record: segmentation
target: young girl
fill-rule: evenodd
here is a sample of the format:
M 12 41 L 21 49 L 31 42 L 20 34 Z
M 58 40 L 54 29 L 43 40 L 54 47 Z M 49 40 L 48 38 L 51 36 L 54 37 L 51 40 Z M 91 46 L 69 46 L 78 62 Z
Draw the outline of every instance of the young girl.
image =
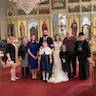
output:
M 69 54 L 66 49 L 66 45 L 62 44 L 64 45 L 61 46 L 60 57 L 62 63 L 62 67 L 64 71 L 65 72 L 69 72 L 69 66 L 67 62 L 68 60 Z
M 21 63 L 21 69 L 22 77 L 23 79 L 27 77 L 29 72 L 27 71 L 29 71 L 28 62 L 28 57 L 27 44 L 27 39 L 25 38 L 23 38 L 23 42 L 20 46 L 18 52 L 19 59 Z
M 43 80 L 46 80 L 46 82 L 49 78 L 49 74 L 51 74 L 51 70 L 52 56 L 52 51 L 50 47 L 48 47 L 47 41 L 43 41 L 42 46 L 39 51 L 40 59 L 40 65 L 42 73 Z
M 37 79 L 37 75 L 38 63 L 38 56 L 39 46 L 37 42 L 36 44 L 36 36 L 37 35 L 33 34 L 32 33 L 31 40 L 28 44 L 28 60 L 29 66 L 31 70 L 32 74 L 32 79 Z

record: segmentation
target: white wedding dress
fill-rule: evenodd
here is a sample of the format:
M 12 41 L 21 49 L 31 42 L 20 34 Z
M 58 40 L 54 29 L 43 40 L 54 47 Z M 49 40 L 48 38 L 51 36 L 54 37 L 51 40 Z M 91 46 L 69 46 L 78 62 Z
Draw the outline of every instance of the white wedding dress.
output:
M 61 61 L 59 56 L 60 48 L 62 44 L 62 42 L 61 41 L 57 43 L 55 40 L 54 43 L 53 56 L 54 62 L 52 71 L 52 75 L 49 79 L 48 82 L 53 83 L 58 83 L 65 82 L 69 80 L 68 77 L 68 76 L 67 72 L 65 72 L 63 71 Z

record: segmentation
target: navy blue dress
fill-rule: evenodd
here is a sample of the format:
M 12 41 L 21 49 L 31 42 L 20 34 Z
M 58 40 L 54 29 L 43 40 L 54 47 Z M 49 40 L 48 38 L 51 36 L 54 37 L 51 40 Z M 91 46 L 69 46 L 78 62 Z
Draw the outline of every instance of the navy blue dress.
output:
M 41 54 L 41 60 L 40 64 L 41 70 L 49 73 L 50 75 L 51 73 L 51 66 L 50 62 L 49 55 L 46 55 L 45 52 L 42 56 Z
M 38 50 L 39 52 L 39 47 L 38 43 L 34 42 L 35 43 L 29 42 L 28 45 L 28 49 L 30 49 L 30 52 L 35 56 L 37 56 Z M 29 53 L 28 55 L 28 63 L 31 69 L 37 69 L 38 67 L 38 59 L 34 59 Z

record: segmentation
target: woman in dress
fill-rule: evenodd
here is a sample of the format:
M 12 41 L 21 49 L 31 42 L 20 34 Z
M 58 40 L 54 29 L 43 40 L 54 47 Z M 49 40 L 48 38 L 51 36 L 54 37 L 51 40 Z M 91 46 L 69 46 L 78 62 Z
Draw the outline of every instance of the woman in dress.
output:
M 60 54 L 60 50 L 62 43 L 61 39 L 60 41 L 60 36 L 57 34 L 56 34 L 54 42 L 53 55 L 54 63 L 53 64 L 52 75 L 48 81 L 48 82 L 55 83 L 65 82 L 69 80 L 68 78 L 68 74 L 67 73 L 63 71 L 61 61 L 59 54 Z
M 33 34 L 31 38 L 31 40 L 28 44 L 28 60 L 29 66 L 31 70 L 32 74 L 32 79 L 37 79 L 37 75 L 38 63 L 38 56 L 39 46 L 37 42 L 36 44 L 36 35 Z
M 28 61 L 28 57 L 27 44 L 27 37 L 26 39 L 24 36 L 23 41 L 19 48 L 18 52 L 18 56 L 21 63 L 21 67 L 22 79 L 28 78 L 27 77 L 29 72 Z
M 15 42 L 15 38 L 12 36 L 8 39 L 10 40 L 7 40 L 8 43 L 6 47 L 6 52 L 7 58 L 8 58 L 6 63 L 9 64 L 11 64 L 11 68 L 10 72 L 11 76 L 11 81 L 17 81 L 15 80 L 19 79 L 16 75 L 16 70 L 17 64 L 16 60 L 17 54 L 16 55 L 17 51 L 16 49 L 17 47 L 15 43 L 17 42 Z
M 78 57 L 79 65 L 79 79 L 84 80 L 88 79 L 89 77 L 89 73 L 90 69 L 89 71 L 90 66 L 89 63 L 90 57 L 91 51 L 90 53 L 90 48 L 89 44 L 86 40 L 84 36 L 84 33 L 82 32 L 80 32 L 79 35 L 80 40 L 76 42 L 76 53 Z
M 49 77 L 50 73 L 51 75 L 51 71 L 52 57 L 52 50 L 49 46 L 48 48 L 48 44 L 47 41 L 43 41 L 42 46 L 39 51 L 40 59 L 40 67 L 42 74 L 43 79 L 44 81 L 48 81 Z

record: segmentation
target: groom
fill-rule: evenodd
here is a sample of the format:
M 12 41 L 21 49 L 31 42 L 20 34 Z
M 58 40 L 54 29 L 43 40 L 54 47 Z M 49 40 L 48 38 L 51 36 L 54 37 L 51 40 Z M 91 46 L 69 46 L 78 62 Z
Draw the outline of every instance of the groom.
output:
M 48 31 L 47 30 L 43 30 L 43 36 L 40 38 L 39 43 L 39 47 L 43 46 L 42 45 L 42 44 L 43 41 L 47 41 L 48 45 L 52 50 L 53 46 L 53 42 L 52 38 L 48 36 Z
M 47 30 L 43 30 L 43 36 L 40 38 L 39 43 L 39 47 L 41 47 L 43 42 L 43 41 L 47 41 L 48 46 L 52 49 L 53 47 L 53 39 L 52 38 L 48 36 L 48 31 Z M 52 69 L 53 63 L 50 65 L 52 65 L 51 68 L 51 72 L 52 74 Z M 51 74 L 50 75 L 51 77 Z

